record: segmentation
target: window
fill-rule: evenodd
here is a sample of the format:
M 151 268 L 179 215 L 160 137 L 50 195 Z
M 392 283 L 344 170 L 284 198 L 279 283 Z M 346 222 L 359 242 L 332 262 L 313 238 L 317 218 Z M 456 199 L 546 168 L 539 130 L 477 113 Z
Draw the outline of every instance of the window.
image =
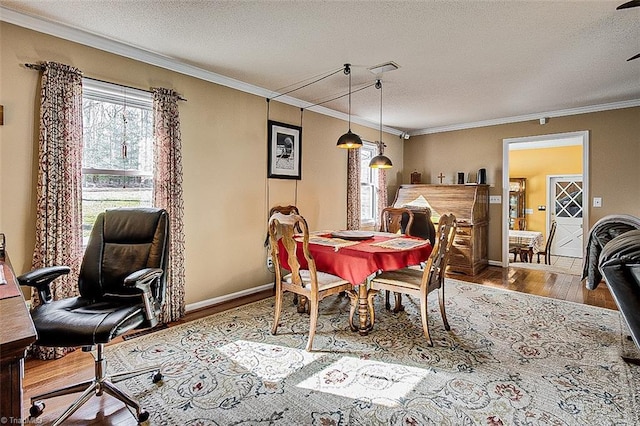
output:
M 377 212 L 377 196 L 378 170 L 370 168 L 369 164 L 372 158 L 377 155 L 378 149 L 376 145 L 369 142 L 363 142 L 363 145 L 360 149 L 360 153 L 361 171 L 360 175 L 361 183 L 361 225 L 367 226 L 371 226 L 375 225 Z
M 151 206 L 153 185 L 153 127 L 152 94 L 147 92 L 88 79 L 83 79 L 83 150 L 82 173 L 82 217 L 83 239 L 86 246 L 92 226 L 98 214 L 109 208 L 124 207 Z

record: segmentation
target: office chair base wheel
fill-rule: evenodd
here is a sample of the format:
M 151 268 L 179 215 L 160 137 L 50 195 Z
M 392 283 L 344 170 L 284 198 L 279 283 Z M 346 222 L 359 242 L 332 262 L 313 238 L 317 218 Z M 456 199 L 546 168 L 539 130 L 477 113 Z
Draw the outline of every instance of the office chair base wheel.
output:
M 35 418 L 41 415 L 42 414 L 45 407 L 45 403 L 41 401 L 35 401 L 29 410 L 31 417 Z
M 146 410 L 142 409 L 138 415 L 138 422 L 141 423 L 142 423 L 148 420 L 150 416 L 148 412 Z
M 158 372 L 153 375 L 152 383 L 157 383 L 161 381 L 163 377 L 162 373 Z

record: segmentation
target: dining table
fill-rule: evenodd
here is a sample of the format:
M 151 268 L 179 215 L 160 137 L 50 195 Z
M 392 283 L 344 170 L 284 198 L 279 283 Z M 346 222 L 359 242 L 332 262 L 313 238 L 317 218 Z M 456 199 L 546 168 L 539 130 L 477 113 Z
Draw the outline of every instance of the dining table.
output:
M 510 247 L 514 246 L 523 247 L 526 249 L 528 261 L 530 264 L 534 254 L 540 251 L 544 243 L 544 238 L 542 233 L 538 231 L 514 230 L 509 230 L 508 234 Z
M 352 283 L 354 289 L 346 292 L 353 302 L 349 318 L 350 329 L 366 336 L 373 327 L 369 310 L 369 299 L 376 295 L 377 291 L 369 289 L 369 281 L 379 272 L 396 270 L 420 264 L 426 261 L 431 253 L 432 247 L 429 241 L 414 237 L 390 233 L 362 231 L 313 231 L 309 238 L 309 250 L 315 261 L 317 270 L 337 276 Z M 279 250 L 281 266 L 285 269 L 290 268 L 284 250 Z M 306 261 L 301 254 L 298 258 L 302 269 L 309 268 Z M 354 306 L 357 306 L 358 324 L 354 322 Z M 296 237 L 301 253 L 302 235 Z

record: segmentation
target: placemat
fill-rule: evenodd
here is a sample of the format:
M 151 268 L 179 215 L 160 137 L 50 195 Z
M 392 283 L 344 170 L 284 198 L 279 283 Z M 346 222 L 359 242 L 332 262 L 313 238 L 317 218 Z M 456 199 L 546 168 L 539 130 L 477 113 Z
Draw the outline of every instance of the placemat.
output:
M 328 246 L 336 248 L 336 249 L 353 245 L 359 244 L 361 241 L 350 241 L 342 239 L 336 238 L 331 238 L 316 236 L 309 236 L 309 244 L 314 244 Z M 300 237 L 295 237 L 296 241 L 302 242 L 304 238 Z
M 382 241 L 377 243 L 373 243 L 370 245 L 374 246 L 398 250 L 405 250 L 412 249 L 424 245 L 429 244 L 429 240 L 422 240 L 407 238 L 394 238 L 394 239 Z

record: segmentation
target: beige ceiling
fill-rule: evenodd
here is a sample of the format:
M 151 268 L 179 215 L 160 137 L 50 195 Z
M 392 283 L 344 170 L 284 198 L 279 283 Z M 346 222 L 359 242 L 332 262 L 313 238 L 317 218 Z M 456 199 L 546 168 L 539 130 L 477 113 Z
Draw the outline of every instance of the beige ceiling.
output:
M 154 63 L 155 58 L 194 75 L 219 76 L 221 83 L 245 88 L 248 92 L 273 94 L 282 92 L 291 85 L 341 69 L 344 63 L 352 63 L 353 90 L 374 82 L 377 76 L 368 71 L 368 67 L 394 60 L 401 68 L 384 74 L 384 126 L 415 134 L 503 121 L 516 120 L 640 104 L 640 59 L 629 62 L 625 60 L 640 52 L 640 9 L 615 10 L 624 0 L 580 1 L 326 1 L 86 0 L 0 1 L 0 19 L 73 39 L 107 49 L 122 42 L 122 50 Z M 334 75 L 280 99 L 291 103 L 302 102 L 313 103 L 346 94 L 349 80 L 340 70 Z M 379 122 L 380 93 L 372 86 L 352 95 L 352 112 L 355 121 Z M 348 109 L 347 96 L 323 105 L 342 118 Z M 44 25 L 49 21 L 65 26 Z

